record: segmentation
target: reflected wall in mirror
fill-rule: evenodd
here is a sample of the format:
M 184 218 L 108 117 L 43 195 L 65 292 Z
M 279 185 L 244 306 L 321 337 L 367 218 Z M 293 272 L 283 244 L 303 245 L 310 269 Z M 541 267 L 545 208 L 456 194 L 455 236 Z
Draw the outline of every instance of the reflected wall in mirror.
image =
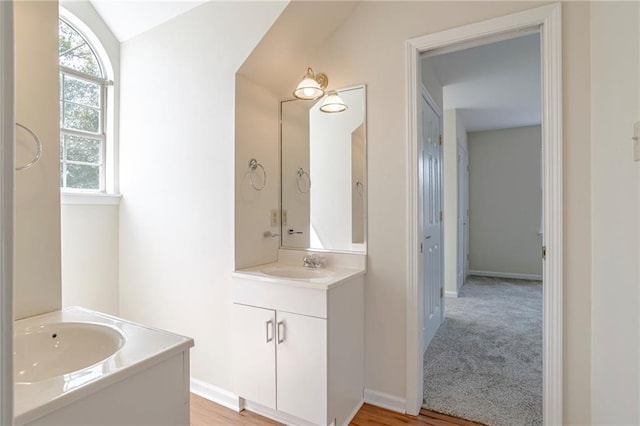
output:
M 291 248 L 362 252 L 366 252 L 366 91 L 364 85 L 337 91 L 347 106 L 347 110 L 339 113 L 324 113 L 319 110 L 324 98 L 315 101 L 289 100 L 281 102 L 281 223 L 282 247 Z

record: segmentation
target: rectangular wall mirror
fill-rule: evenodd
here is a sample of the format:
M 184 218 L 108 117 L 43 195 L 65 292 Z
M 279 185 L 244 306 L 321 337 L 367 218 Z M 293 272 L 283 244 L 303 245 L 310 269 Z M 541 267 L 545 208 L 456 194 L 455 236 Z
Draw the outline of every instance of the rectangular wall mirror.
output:
M 292 248 L 365 253 L 366 249 L 366 90 L 364 85 L 336 91 L 348 107 L 345 111 L 338 113 L 326 113 L 319 110 L 323 99 L 308 101 L 296 99 L 281 102 L 281 238 L 283 248 Z

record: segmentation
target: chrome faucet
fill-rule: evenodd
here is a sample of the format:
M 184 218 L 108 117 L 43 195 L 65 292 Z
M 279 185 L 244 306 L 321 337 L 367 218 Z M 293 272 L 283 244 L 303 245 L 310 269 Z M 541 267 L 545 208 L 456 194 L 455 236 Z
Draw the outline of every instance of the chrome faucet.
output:
M 309 268 L 322 268 L 326 266 L 326 258 L 322 256 L 319 256 L 315 254 L 311 254 L 309 255 L 305 255 L 303 258 L 303 266 Z

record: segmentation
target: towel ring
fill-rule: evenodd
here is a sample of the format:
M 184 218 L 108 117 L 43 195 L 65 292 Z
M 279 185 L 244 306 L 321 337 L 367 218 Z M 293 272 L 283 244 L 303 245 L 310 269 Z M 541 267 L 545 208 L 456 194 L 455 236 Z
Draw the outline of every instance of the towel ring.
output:
M 40 159 L 42 155 L 42 144 L 40 140 L 36 134 L 28 127 L 20 123 L 16 122 L 15 125 L 22 128 L 31 135 L 36 144 L 37 151 L 35 156 L 33 160 L 26 164 L 22 166 L 16 167 L 15 171 L 21 171 L 30 168 L 37 163 Z
M 298 189 L 301 193 L 306 193 L 310 192 L 311 186 L 311 182 L 309 174 L 302 168 L 299 168 L 296 173 L 296 185 Z M 308 183 L 306 186 L 306 189 L 304 189 L 304 186 L 301 186 L 301 181 L 303 181 L 305 176 Z
M 266 186 L 267 178 L 267 174 L 263 166 L 254 158 L 249 161 L 249 178 L 251 186 L 254 190 L 261 191 Z M 254 172 L 260 167 L 263 177 L 262 178 L 262 185 L 259 187 L 257 187 L 254 181 Z

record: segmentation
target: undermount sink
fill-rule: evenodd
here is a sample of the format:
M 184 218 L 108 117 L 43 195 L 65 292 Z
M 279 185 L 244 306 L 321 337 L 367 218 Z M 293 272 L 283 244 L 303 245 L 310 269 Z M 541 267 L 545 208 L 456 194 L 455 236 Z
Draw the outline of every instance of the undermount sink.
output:
M 285 278 L 309 279 L 318 278 L 327 278 L 333 276 L 334 272 L 325 269 L 309 268 L 301 266 L 286 265 L 279 265 L 275 266 L 270 266 L 260 270 L 262 273 L 268 275 L 276 277 Z

